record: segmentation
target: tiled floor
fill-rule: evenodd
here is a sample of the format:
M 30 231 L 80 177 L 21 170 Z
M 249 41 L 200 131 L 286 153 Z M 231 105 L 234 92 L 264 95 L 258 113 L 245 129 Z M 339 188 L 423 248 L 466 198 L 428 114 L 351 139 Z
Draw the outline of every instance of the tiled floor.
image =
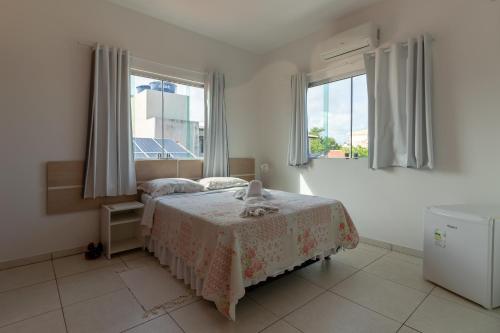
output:
M 0 332 L 168 332 L 172 333 L 211 332 L 317 333 L 326 332 L 398 332 L 402 333 L 427 332 L 485 332 L 500 333 L 500 309 L 488 311 L 422 279 L 422 259 L 363 244 L 356 249 L 334 256 L 332 260 L 319 262 L 250 291 L 237 306 L 237 322 L 229 321 L 219 314 L 211 303 L 194 296 L 181 282 L 175 279 L 151 257 L 140 251 L 126 254 L 110 260 L 85 261 L 81 255 L 72 256 L 6 270 L 0 271 Z

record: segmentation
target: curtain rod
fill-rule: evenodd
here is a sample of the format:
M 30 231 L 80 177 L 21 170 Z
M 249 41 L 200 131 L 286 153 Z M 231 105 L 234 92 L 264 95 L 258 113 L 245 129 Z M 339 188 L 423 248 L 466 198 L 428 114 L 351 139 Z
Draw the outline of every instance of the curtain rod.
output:
M 145 61 L 149 63 L 176 70 L 178 70 L 186 72 L 190 72 L 196 74 L 205 75 L 209 74 L 206 72 L 202 72 L 194 70 L 184 68 L 165 64 L 157 62 L 147 59 L 141 58 L 131 55 L 131 59 L 136 59 L 141 61 Z M 79 41 L 77 43 L 82 46 L 90 47 L 90 48 L 94 49 L 97 43 Z
M 384 52 L 390 52 L 391 46 L 388 46 L 384 47 L 379 48 Z M 404 46 L 408 46 L 408 42 L 399 42 L 394 44 L 399 44 L 404 47 Z M 376 50 L 374 50 L 372 51 L 367 52 L 364 54 L 373 55 L 376 53 Z M 436 38 L 432 37 L 430 38 L 431 42 L 434 42 Z

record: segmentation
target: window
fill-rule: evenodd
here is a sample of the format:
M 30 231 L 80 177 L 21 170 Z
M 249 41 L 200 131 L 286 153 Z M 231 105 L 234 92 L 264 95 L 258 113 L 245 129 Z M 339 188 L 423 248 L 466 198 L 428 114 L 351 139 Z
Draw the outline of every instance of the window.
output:
M 131 75 L 131 103 L 133 138 L 134 154 L 135 159 L 197 159 L 203 157 L 204 104 L 204 87 L 183 84 L 136 75 Z
M 316 85 L 312 85 L 308 88 L 307 97 L 308 126 L 309 136 L 309 148 L 311 157 L 339 158 L 352 157 L 368 157 L 368 106 L 366 82 L 366 75 L 363 74 L 332 82 Z

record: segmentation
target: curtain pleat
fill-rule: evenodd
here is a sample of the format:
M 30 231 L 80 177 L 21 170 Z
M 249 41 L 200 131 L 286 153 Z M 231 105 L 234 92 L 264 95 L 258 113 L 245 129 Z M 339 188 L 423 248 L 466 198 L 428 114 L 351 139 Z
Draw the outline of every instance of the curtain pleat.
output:
M 412 168 L 427 168 L 432 169 L 434 165 L 432 127 L 432 88 L 431 37 L 426 34 L 417 38 L 409 39 L 407 44 L 394 44 L 387 50 L 378 49 L 374 55 L 365 54 L 365 65 L 367 73 L 368 103 L 369 166 L 374 169 L 396 166 Z
M 135 167 L 133 158 L 132 133 L 129 93 L 129 51 L 98 45 L 94 51 L 93 68 L 93 78 L 89 129 L 84 190 L 84 198 L 92 198 L 108 196 L 130 195 L 136 193 Z
M 207 75 L 207 80 L 205 86 L 205 125 L 204 134 L 205 138 L 204 145 L 204 154 L 203 173 L 205 177 L 224 177 L 229 176 L 229 157 L 228 142 L 227 127 L 225 111 L 225 78 L 223 73 L 212 72 Z
M 291 76 L 291 97 L 292 106 L 288 153 L 288 164 L 291 166 L 301 166 L 306 164 L 309 162 L 308 139 L 308 127 L 306 106 L 307 102 L 306 97 L 308 84 L 306 74 L 301 73 Z

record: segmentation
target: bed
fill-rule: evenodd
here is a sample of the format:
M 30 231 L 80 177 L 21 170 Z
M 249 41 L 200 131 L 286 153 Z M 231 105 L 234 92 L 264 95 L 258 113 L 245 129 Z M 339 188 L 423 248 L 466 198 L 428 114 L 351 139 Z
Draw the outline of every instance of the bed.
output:
M 163 265 L 168 265 L 173 274 L 187 283 L 202 297 L 215 303 L 220 312 L 234 320 L 237 302 L 245 295 L 245 288 L 292 269 L 310 259 L 319 259 L 335 253 L 341 249 L 352 249 L 358 244 L 358 234 L 344 206 L 336 200 L 276 191 L 271 191 L 270 202 L 279 207 L 280 212 L 253 218 L 240 218 L 239 214 L 244 203 L 235 199 L 232 193 L 241 188 L 186 194 L 174 194 L 153 199 L 145 195 L 85 199 L 81 197 L 84 174 L 84 161 L 54 161 L 47 163 L 47 214 L 54 214 L 74 212 L 98 208 L 104 204 L 142 199 L 145 204 L 143 225 L 148 236 L 148 247 L 159 259 Z M 154 179 L 179 177 L 196 180 L 202 178 L 203 160 L 141 160 L 136 162 L 136 178 L 138 185 Z M 255 160 L 251 158 L 229 158 L 231 176 L 250 180 L 255 179 Z
M 331 199 L 273 190 L 269 190 L 270 195 L 269 202 L 278 207 L 280 212 L 257 217 L 239 217 L 244 202 L 234 199 L 234 192 L 241 188 L 192 193 L 174 194 L 153 198 L 146 194 L 141 195 L 145 208 L 142 224 L 147 234 L 147 247 L 159 260 L 162 265 L 167 265 L 176 277 L 183 280 L 200 296 L 215 303 L 217 310 L 234 321 L 237 302 L 245 295 L 245 288 L 292 269 L 311 259 L 320 259 L 331 255 L 342 249 L 351 249 L 357 246 L 359 238 L 355 227 L 348 213 L 341 202 Z

